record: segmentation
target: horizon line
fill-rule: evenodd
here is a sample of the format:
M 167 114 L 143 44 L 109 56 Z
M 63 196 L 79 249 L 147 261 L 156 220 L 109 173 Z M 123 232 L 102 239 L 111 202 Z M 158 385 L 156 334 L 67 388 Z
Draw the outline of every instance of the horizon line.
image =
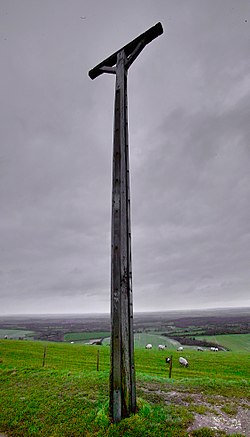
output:
M 185 312 L 209 311 L 232 310 L 241 310 L 250 311 L 250 306 L 244 307 L 246 306 L 238 306 L 240 307 L 232 306 L 227 307 L 211 307 L 205 308 L 179 309 L 157 310 L 147 311 L 149 310 L 141 311 L 134 311 L 134 315 L 147 314 L 172 313 Z M 66 316 L 110 316 L 110 312 L 96 312 L 78 313 L 74 312 L 66 313 L 61 312 L 59 313 L 20 313 L 4 314 L 0 314 L 0 318 L 5 317 L 32 317 L 36 316 L 38 317 L 51 316 L 55 317 Z

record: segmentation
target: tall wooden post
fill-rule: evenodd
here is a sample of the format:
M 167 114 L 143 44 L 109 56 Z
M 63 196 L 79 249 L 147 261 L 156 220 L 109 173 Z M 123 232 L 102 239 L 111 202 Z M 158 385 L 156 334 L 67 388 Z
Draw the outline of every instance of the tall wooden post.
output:
M 88 73 L 92 80 L 103 73 L 110 73 L 116 75 L 114 118 L 113 161 L 112 198 L 111 254 L 111 360 L 110 383 L 110 413 L 114 423 L 136 411 L 136 392 L 134 358 L 133 317 L 131 246 L 130 201 L 128 130 L 127 94 L 127 73 L 130 66 L 146 45 L 158 36 L 163 33 L 161 22 L 152 27 L 103 61 Z

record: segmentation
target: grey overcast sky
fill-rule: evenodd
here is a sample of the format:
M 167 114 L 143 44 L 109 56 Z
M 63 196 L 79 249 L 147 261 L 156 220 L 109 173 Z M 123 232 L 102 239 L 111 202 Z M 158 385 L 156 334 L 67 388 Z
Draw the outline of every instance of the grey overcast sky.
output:
M 250 24 L 250 1 L 244 0 L 0 0 L 0 57 L 1 61 L 0 106 L 1 133 L 0 154 L 0 314 L 108 312 L 110 307 L 110 255 L 111 179 L 113 114 L 115 77 L 105 74 L 91 82 L 87 74 L 96 64 L 160 20 L 165 33 L 144 49 L 129 71 L 129 115 L 131 171 L 133 275 L 134 311 L 143 311 L 221 307 L 250 306 Z

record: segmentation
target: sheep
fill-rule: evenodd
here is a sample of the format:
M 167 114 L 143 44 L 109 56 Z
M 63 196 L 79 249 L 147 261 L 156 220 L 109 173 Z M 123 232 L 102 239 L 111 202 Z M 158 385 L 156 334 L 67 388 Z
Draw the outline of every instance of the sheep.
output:
M 183 351 L 183 347 L 181 346 L 177 348 L 177 351 Z
M 188 367 L 189 363 L 188 362 L 185 358 L 181 357 L 179 359 L 180 366 L 181 365 L 185 367 Z
M 198 346 L 197 349 L 197 351 L 203 351 L 204 349 L 202 347 Z
M 171 361 L 171 358 L 170 357 L 166 357 L 166 359 L 165 360 L 168 365 Z
M 216 347 L 211 347 L 210 350 L 214 352 L 218 352 L 219 349 Z
M 144 347 L 147 349 L 152 349 L 152 344 L 148 344 Z
M 164 350 L 166 346 L 161 344 L 158 345 L 158 350 Z

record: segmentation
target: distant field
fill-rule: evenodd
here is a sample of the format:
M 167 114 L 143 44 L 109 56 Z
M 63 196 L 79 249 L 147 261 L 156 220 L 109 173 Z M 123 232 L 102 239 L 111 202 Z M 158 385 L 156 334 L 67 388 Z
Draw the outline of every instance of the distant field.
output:
M 250 352 L 250 334 L 225 334 L 227 335 L 207 336 L 195 336 L 196 339 L 213 343 L 223 346 L 226 348 L 236 352 L 241 351 Z M 181 343 L 173 339 L 160 335 L 160 332 L 153 332 L 141 333 L 134 333 L 134 340 L 135 348 L 144 348 L 148 343 L 152 344 L 153 348 L 157 348 L 159 344 L 165 345 L 167 350 L 173 350 L 180 346 Z M 106 331 L 101 331 L 95 332 L 78 332 L 65 334 L 64 339 L 65 342 L 69 342 L 73 341 L 77 343 L 85 343 L 91 340 L 104 338 L 103 344 L 106 345 L 110 343 L 110 332 Z M 185 346 L 185 349 L 196 349 L 198 346 Z M 18 338 L 21 334 L 17 334 L 14 338 Z M 17 331 L 15 332 L 19 333 L 22 331 Z
M 157 348 L 159 344 L 165 345 L 167 349 L 175 349 L 181 344 L 176 341 L 160 335 L 156 333 L 136 333 L 134 337 L 135 347 L 145 347 L 148 343 L 152 344 L 152 346 Z
M 180 343 L 176 341 L 161 335 L 157 333 L 135 333 L 134 336 L 134 342 L 135 348 L 145 348 L 146 345 L 150 343 L 153 347 L 157 349 L 159 344 L 165 345 L 167 350 L 173 350 L 180 346 Z M 105 345 L 110 344 L 110 337 L 108 337 L 104 339 L 103 344 Z
M 98 332 L 76 332 L 68 333 L 64 335 L 64 341 L 68 342 L 70 341 L 81 342 L 85 342 L 89 340 L 105 338 L 110 336 L 110 332 L 106 331 L 102 331 Z
M 146 342 L 150 342 L 148 338 L 143 338 L 143 334 L 152 334 L 161 336 L 163 332 L 172 339 L 187 344 L 191 344 L 183 340 L 184 337 L 191 337 L 222 334 L 227 334 L 250 333 L 250 308 L 237 308 L 235 309 L 173 311 L 158 313 L 135 313 L 133 321 L 134 325 L 134 330 L 137 334 L 142 333 L 140 341 L 138 336 L 136 346 L 142 346 Z M 6 331 L 11 330 L 10 336 L 16 331 L 17 337 L 22 336 L 24 331 L 32 332 L 34 339 L 43 341 L 70 342 L 72 341 L 82 343 L 95 338 L 109 337 L 110 325 L 110 314 L 88 314 L 66 315 L 58 315 L 0 316 L 0 329 L 2 329 L 2 336 L 7 335 Z M 155 339 L 157 343 L 166 343 L 165 339 Z M 168 343 L 168 347 L 171 348 L 171 343 Z
M 32 331 L 27 330 L 9 329 L 0 329 L 0 339 L 6 338 L 4 337 L 6 336 L 12 339 L 19 339 L 19 337 L 23 338 L 28 337 L 26 338 L 32 339 L 35 333 Z
M 229 349 L 234 352 L 243 351 L 250 352 L 250 334 L 227 334 L 227 335 L 205 336 L 196 336 L 196 339 L 200 340 L 204 340 L 204 339 L 209 342 L 216 343 Z

